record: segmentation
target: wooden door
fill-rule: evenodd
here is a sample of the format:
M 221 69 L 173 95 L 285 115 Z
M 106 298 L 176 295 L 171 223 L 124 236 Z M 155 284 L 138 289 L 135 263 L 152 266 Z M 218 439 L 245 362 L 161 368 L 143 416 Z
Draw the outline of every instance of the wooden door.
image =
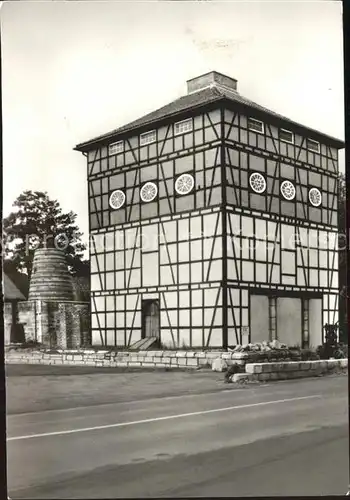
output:
M 159 304 L 158 300 L 144 300 L 142 310 L 143 338 L 150 337 L 159 337 Z
M 269 341 L 269 303 L 268 296 L 260 295 L 250 295 L 250 322 L 251 338 L 250 342 L 254 343 L 255 342 Z
M 323 343 L 323 336 L 322 313 L 322 298 L 313 298 L 309 300 L 309 348 L 316 348 Z
M 277 339 L 288 346 L 302 345 L 302 315 L 301 298 L 287 297 L 277 297 Z

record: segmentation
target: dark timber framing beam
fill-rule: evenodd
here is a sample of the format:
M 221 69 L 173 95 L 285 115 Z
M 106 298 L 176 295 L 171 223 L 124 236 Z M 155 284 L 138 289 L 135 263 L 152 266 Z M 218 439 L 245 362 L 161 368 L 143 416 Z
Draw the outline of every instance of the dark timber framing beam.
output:
M 222 197 L 221 204 L 222 208 L 221 212 L 222 222 L 222 295 L 222 315 L 223 331 L 222 336 L 223 346 L 224 350 L 228 348 L 228 313 L 227 309 L 228 305 L 227 290 L 228 290 L 227 283 L 227 212 L 226 206 L 227 204 L 227 186 L 226 175 L 225 152 L 225 121 L 224 117 L 225 109 L 222 104 L 220 111 L 221 117 L 221 143 L 220 152 L 221 174 L 221 181 Z

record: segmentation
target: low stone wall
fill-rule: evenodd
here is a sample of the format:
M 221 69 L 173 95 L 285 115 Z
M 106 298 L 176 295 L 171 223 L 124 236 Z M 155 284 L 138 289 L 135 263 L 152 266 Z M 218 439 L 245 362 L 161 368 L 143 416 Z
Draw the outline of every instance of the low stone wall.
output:
M 129 367 L 159 367 L 180 368 L 197 369 L 204 366 L 211 367 L 213 361 L 219 357 L 223 358 L 228 365 L 235 363 L 244 365 L 246 361 L 246 355 L 241 353 L 231 353 L 214 351 L 210 352 L 180 351 L 162 351 L 116 352 L 107 350 L 101 351 L 96 351 L 87 349 L 83 350 L 56 350 L 56 353 L 51 353 L 46 350 L 34 350 L 16 349 L 7 348 L 5 355 L 5 362 L 16 364 L 24 363 L 41 364 L 58 364 L 84 366 Z
M 309 377 L 313 377 L 340 371 L 346 371 L 348 367 L 348 359 L 335 359 L 333 360 L 322 360 L 312 361 L 290 362 L 266 363 L 247 363 L 245 366 L 245 373 L 236 374 L 232 376 L 232 382 L 253 381 L 261 381 L 282 380 Z
M 198 369 L 204 367 L 210 368 L 215 360 L 219 358 L 223 359 L 227 365 L 239 364 L 246 372 L 236 374 L 231 377 L 232 382 L 278 380 L 318 376 L 340 370 L 347 370 L 348 364 L 348 359 L 320 361 L 298 361 L 259 363 L 249 363 L 249 353 L 232 353 L 213 351 L 162 351 L 116 352 L 108 350 L 71 349 L 63 350 L 57 349 L 54 353 L 44 349 L 36 350 L 11 347 L 5 349 L 5 364 L 19 364 L 26 363 L 33 364 L 107 367 L 172 368 Z

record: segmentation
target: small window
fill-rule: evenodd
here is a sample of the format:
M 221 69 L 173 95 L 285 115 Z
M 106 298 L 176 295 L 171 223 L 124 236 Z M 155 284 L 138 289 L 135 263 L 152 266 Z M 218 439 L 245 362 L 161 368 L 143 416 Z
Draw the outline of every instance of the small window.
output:
M 154 200 L 157 195 L 158 191 L 158 188 L 155 183 L 151 182 L 147 182 L 142 186 L 141 190 L 140 195 L 142 201 L 145 202 L 150 202 Z
M 294 136 L 293 132 L 289 131 L 285 129 L 280 129 L 279 132 L 279 136 L 280 140 L 293 144 L 294 144 Z
M 264 126 L 263 122 L 257 120 L 252 118 L 248 118 L 248 122 L 247 120 L 248 125 L 248 129 L 253 131 L 263 133 L 264 131 Z
M 309 139 L 307 139 L 306 142 L 306 146 L 308 150 L 316 152 L 319 152 L 320 148 L 320 146 L 319 142 Z
M 293 184 L 288 180 L 284 180 L 281 185 L 280 190 L 283 196 L 286 200 L 290 201 L 294 199 L 296 194 L 296 190 Z
M 111 208 L 116 210 L 120 208 L 124 205 L 126 197 L 125 196 L 124 192 L 120 190 L 116 190 L 111 193 L 109 200 L 109 204 Z
M 178 135 L 192 130 L 192 119 L 188 119 L 186 120 L 185 120 L 175 123 L 175 135 Z
M 315 207 L 317 207 L 321 205 L 322 201 L 322 196 L 320 191 L 316 188 L 311 188 L 309 192 L 309 200 L 311 204 Z
M 154 130 L 145 133 L 140 135 L 140 145 L 145 145 L 150 143 L 155 142 L 156 138 L 156 131 Z
M 189 193 L 193 190 L 194 186 L 194 179 L 192 175 L 190 174 L 185 173 L 185 174 L 180 175 L 177 179 L 175 183 L 175 188 L 176 192 L 180 195 L 185 195 Z
M 123 141 L 119 141 L 109 145 L 109 154 L 112 155 L 123 152 L 124 150 L 124 143 Z
M 266 189 L 266 182 L 264 176 L 257 172 L 255 172 L 251 174 L 249 179 L 249 183 L 251 187 L 255 192 L 259 194 L 263 193 Z

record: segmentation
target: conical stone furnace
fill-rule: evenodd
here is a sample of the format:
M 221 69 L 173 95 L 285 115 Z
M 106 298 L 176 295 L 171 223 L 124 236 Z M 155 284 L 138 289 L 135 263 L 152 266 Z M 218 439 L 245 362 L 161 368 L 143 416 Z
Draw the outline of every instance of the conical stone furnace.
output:
M 74 301 L 73 284 L 72 279 L 67 266 L 65 255 L 61 250 L 54 248 L 40 248 L 35 251 L 29 291 L 29 300 L 58 301 Z

